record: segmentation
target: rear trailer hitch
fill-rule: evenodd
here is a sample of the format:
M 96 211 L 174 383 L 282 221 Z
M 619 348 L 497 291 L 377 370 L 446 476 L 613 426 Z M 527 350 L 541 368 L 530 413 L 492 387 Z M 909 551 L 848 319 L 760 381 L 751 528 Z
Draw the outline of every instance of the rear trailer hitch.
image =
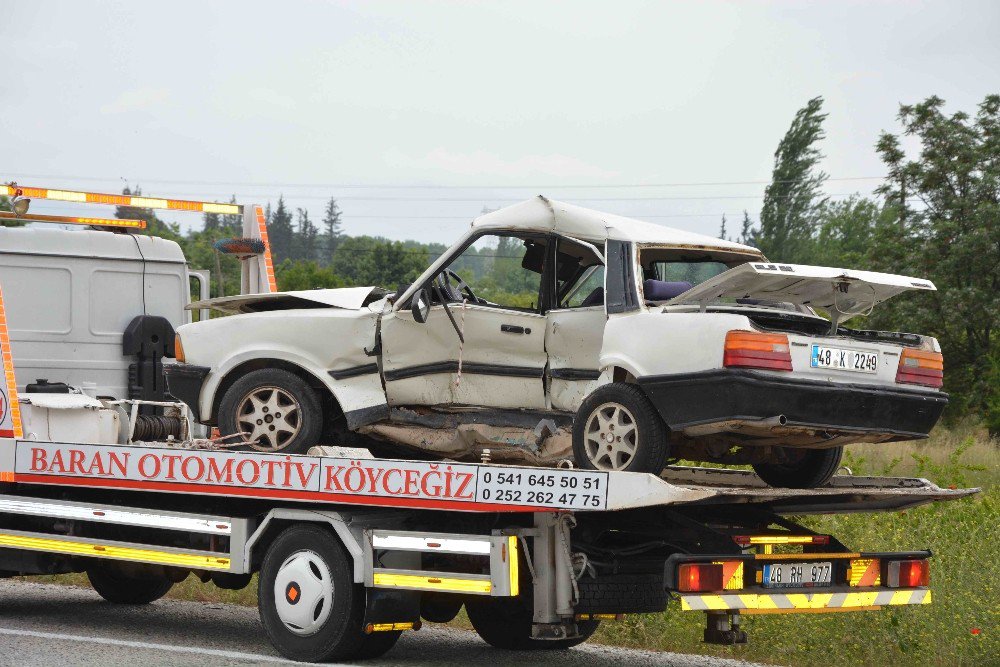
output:
M 720 645 L 734 645 L 747 643 L 747 632 L 740 630 L 740 623 L 741 617 L 739 613 L 734 611 L 712 611 L 706 613 L 706 627 L 704 631 L 704 643 Z

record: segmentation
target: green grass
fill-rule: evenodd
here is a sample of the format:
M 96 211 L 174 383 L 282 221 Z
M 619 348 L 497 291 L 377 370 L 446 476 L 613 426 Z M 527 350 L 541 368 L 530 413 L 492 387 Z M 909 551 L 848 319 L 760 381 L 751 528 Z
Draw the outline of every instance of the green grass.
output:
M 738 647 L 707 646 L 700 642 L 704 619 L 700 612 L 681 612 L 674 601 L 663 614 L 632 616 L 623 621 L 604 623 L 592 641 L 622 646 L 740 658 L 766 663 L 801 666 L 824 665 L 977 666 L 1000 665 L 1000 644 L 997 640 L 1000 609 L 1000 443 L 988 439 L 982 430 L 969 423 L 950 430 L 940 429 L 926 442 L 850 446 L 844 463 L 856 474 L 923 476 L 943 486 L 981 486 L 984 492 L 975 497 L 892 514 L 869 514 L 811 517 L 802 522 L 820 532 L 834 534 L 853 550 L 892 550 L 931 549 L 934 553 L 931 570 L 932 605 L 916 607 L 901 607 L 865 612 L 744 617 L 743 627 L 750 635 L 750 644 Z M 223 591 L 190 577 L 170 590 L 169 598 L 248 605 L 256 605 L 256 581 L 242 591 Z M 34 578 L 61 583 L 87 585 L 85 575 Z M 462 615 L 453 624 L 469 628 Z

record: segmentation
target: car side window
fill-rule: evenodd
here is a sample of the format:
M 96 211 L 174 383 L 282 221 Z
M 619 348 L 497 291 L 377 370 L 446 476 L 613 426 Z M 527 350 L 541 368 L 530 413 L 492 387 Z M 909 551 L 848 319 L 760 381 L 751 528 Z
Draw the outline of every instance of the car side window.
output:
M 479 237 L 449 264 L 442 278 L 451 290 L 445 292 L 451 301 L 466 300 L 472 302 L 467 290 L 460 289 L 457 278 L 465 282 L 480 305 L 538 312 L 539 307 L 541 282 L 546 253 L 546 237 L 541 235 L 520 235 L 488 234 Z
M 572 288 L 560 304 L 560 308 L 578 308 L 604 305 L 604 265 L 598 265 L 591 268 Z

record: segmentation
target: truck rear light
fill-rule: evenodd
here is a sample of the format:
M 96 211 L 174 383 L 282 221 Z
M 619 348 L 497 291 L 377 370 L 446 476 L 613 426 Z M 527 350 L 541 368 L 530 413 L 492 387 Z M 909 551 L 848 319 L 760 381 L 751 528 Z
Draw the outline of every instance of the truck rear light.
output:
M 174 359 L 179 363 L 185 363 L 185 355 L 182 343 L 181 337 L 179 334 L 175 334 L 174 353 Z
M 728 331 L 725 342 L 723 365 L 727 367 L 741 367 L 788 371 L 792 371 L 792 363 L 788 339 L 785 334 L 772 334 L 738 330 Z
M 900 356 L 896 379 L 896 383 L 916 384 L 930 387 L 939 388 L 943 386 L 943 357 L 941 353 L 910 348 L 904 348 Z
M 683 592 L 697 592 L 720 591 L 724 590 L 723 563 L 685 563 L 678 566 L 678 591 Z
M 925 559 L 919 560 L 899 560 L 887 562 L 886 585 L 891 588 L 906 588 L 925 587 L 929 585 L 929 561 Z

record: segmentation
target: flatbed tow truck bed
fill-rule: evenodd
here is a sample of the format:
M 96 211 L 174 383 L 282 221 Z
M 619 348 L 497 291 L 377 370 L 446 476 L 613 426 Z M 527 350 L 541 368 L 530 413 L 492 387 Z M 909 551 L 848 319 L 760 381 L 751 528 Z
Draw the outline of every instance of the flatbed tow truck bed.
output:
M 942 489 L 924 479 L 839 476 L 824 488 L 805 490 L 769 488 L 750 472 L 669 466 L 661 475 L 449 462 L 397 461 L 365 457 L 295 456 L 157 446 L 115 446 L 0 439 L 0 570 L 9 575 L 87 571 L 99 592 L 112 600 L 135 601 L 115 586 L 136 590 L 137 582 L 173 582 L 191 574 L 226 588 L 244 587 L 259 572 L 262 621 L 272 642 L 286 656 L 301 660 L 372 656 L 388 649 L 402 630 L 417 629 L 424 620 L 449 620 L 464 604 L 481 636 L 495 646 L 526 649 L 574 645 L 588 638 L 600 620 L 615 620 L 625 614 L 663 611 L 669 596 L 680 597 L 681 609 L 706 612 L 705 641 L 720 643 L 746 642 L 740 614 L 872 610 L 887 605 L 929 604 L 928 552 L 866 553 L 852 551 L 831 535 L 817 535 L 788 517 L 808 514 L 892 511 L 969 496 L 978 489 Z M 337 622 L 321 612 L 346 585 L 358 597 L 345 632 L 355 640 L 314 646 Z M 299 598 L 318 605 L 319 626 L 297 616 Z M 331 557 L 328 539 L 341 553 Z

